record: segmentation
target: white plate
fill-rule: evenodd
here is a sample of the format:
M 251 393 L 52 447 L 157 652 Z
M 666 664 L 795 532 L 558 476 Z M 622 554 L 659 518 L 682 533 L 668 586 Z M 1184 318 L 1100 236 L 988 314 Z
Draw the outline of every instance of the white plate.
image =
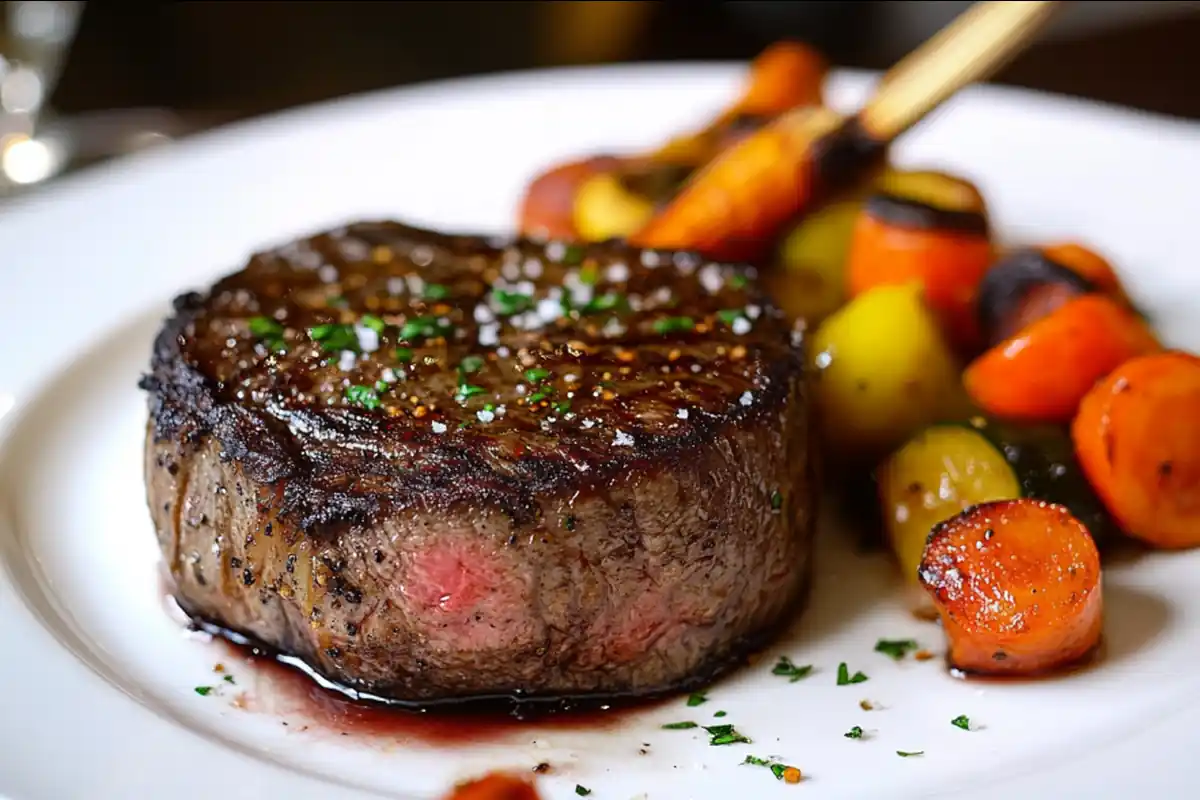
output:
M 711 65 L 574 71 L 503 76 L 357 98 L 242 125 L 76 177 L 3 213 L 0 223 L 3 287 L 0 291 L 0 488 L 0 793 L 13 800 L 137 798 L 435 797 L 455 780 L 492 766 L 527 768 L 547 760 L 555 769 L 542 783 L 547 798 L 574 798 L 576 783 L 592 788 L 594 798 L 908 797 L 971 791 L 973 797 L 1122 795 L 1134 791 L 1180 797 L 1192 788 L 1200 653 L 1200 553 L 1151 556 L 1107 573 L 1106 657 L 1094 668 L 1064 679 L 1003 685 L 954 681 L 936 661 L 895 663 L 871 650 L 877 637 L 911 637 L 940 646 L 939 630 L 910 619 L 895 600 L 896 578 L 884 559 L 859 560 L 827 534 L 812 609 L 762 663 L 717 685 L 707 705 L 688 710 L 682 700 L 621 717 L 610 729 L 527 729 L 507 739 L 440 749 L 391 735 L 347 735 L 309 719 L 269 674 L 246 667 L 217 646 L 188 636 L 163 612 L 154 542 L 142 494 L 140 457 L 143 399 L 134 387 L 168 297 L 239 266 L 252 250 L 358 217 L 392 217 L 460 229 L 505 229 L 524 181 L 536 168 L 569 154 L 649 144 L 703 119 L 734 93 L 740 70 Z M 1194 258 L 1200 140 L 1196 127 L 1028 93 L 970 90 L 903 144 L 903 161 L 960 171 L 982 184 L 1005 234 L 1033 238 L 1081 237 L 1111 254 L 1172 343 L 1200 348 L 1200 274 Z M 756 742 L 753 746 L 711 747 L 694 731 L 663 731 L 660 724 L 687 718 L 708 724 L 717 708 Z M 810 776 L 800 788 L 776 782 L 766 770 L 738 765 L 747 753 L 781 756 Z M 768 673 L 779 652 L 818 666 L 812 677 L 793 685 Z M 832 91 L 841 106 L 863 96 L 863 76 L 838 75 Z M 864 685 L 836 687 L 833 673 L 841 660 L 871 676 Z M 216 660 L 228 662 L 240 686 L 214 681 Z M 964 713 L 981 729 L 964 733 L 949 722 Z M 192 687 L 216 682 L 222 691 L 203 698 Z M 841 735 L 856 724 L 869 733 L 861 742 Z M 896 750 L 925 751 L 921 758 L 899 758 Z M 251 709 L 233 703 L 246 690 Z M 883 709 L 862 712 L 864 697 Z

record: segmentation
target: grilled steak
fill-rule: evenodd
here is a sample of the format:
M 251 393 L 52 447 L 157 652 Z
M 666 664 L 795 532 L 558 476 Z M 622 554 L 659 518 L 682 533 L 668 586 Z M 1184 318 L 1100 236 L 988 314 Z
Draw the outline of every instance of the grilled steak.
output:
M 489 697 L 537 699 L 650 695 L 700 685 L 764 642 L 789 618 L 808 584 L 814 495 L 800 341 L 745 270 L 680 253 L 443 235 L 394 223 L 363 223 L 260 254 L 206 293 L 182 295 L 155 344 L 151 369 L 141 383 L 151 399 L 145 463 L 149 504 L 177 599 L 188 614 L 303 660 L 315 673 L 360 695 L 416 704 Z

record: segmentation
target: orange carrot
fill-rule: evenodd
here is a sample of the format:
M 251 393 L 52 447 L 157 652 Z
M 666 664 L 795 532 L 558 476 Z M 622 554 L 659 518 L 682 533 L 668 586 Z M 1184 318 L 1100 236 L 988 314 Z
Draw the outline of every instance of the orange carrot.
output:
M 783 226 L 810 202 L 814 194 L 814 146 L 819 138 L 835 129 L 841 120 L 836 113 L 819 107 L 791 110 L 722 153 L 696 172 L 671 203 L 630 240 L 640 247 L 694 249 L 721 260 L 753 260 L 768 251 Z
M 521 778 L 501 773 L 490 773 L 482 778 L 461 784 L 445 800 L 539 800 L 539 795 L 531 783 Z
M 749 81 L 742 95 L 727 115 L 732 116 L 739 114 L 772 116 L 797 106 L 818 106 L 823 104 L 823 84 L 829 65 L 822 56 L 811 48 L 799 42 L 781 41 L 771 45 L 752 62 Z
M 924 552 L 919 572 L 920 580 L 933 599 L 948 639 L 948 659 L 951 666 L 973 674 L 1031 675 L 1075 663 L 1095 649 L 1103 627 L 1100 555 L 1086 527 L 1064 507 L 1027 498 L 992 502 L 972 507 L 933 528 Z
M 852 234 L 847 263 L 847 291 L 852 298 L 881 285 L 895 285 L 918 281 L 923 285 L 926 302 L 937 314 L 948 339 L 961 351 L 973 351 L 980 337 L 975 309 L 976 292 L 992 261 L 993 255 L 986 219 L 981 210 L 970 210 L 934 205 L 889 194 L 879 194 L 870 198 L 860 214 Z
M 1182 548 L 1200 546 L 1200 357 L 1182 352 L 1165 352 L 1128 360 L 1086 394 L 1071 428 L 1079 462 L 1096 491 L 1120 525 L 1130 535 L 1159 548 Z
M 964 374 L 964 382 L 971 397 L 982 410 L 997 417 L 1029 422 L 1068 423 L 1075 414 L 1081 400 L 1096 383 L 1125 361 L 1138 356 L 1158 351 L 1161 347 L 1143 321 L 1119 303 L 1103 295 L 1084 295 L 1070 300 L 1013 337 L 993 347 L 970 364 Z

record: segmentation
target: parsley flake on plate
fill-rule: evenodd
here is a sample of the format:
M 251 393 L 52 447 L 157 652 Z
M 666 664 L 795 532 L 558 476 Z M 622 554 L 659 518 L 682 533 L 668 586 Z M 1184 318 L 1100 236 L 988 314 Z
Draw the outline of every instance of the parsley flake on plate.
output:
M 970 730 L 970 719 L 965 715 L 960 715 L 951 720 L 951 724 L 963 730 L 968 731 Z
M 879 639 L 875 646 L 874 651 L 887 655 L 896 660 L 902 660 L 909 651 L 914 651 L 919 649 L 919 645 L 915 640 L 909 639 L 897 640 Z
M 771 671 L 773 675 L 787 677 L 791 683 L 796 682 L 810 674 L 813 669 L 813 665 L 807 665 L 797 666 L 786 656 L 781 656 Z
M 687 700 L 687 707 L 693 707 L 698 706 L 708 701 L 707 695 L 699 692 L 690 695 Z
M 704 730 L 710 734 L 710 746 L 718 746 L 742 743 L 751 743 L 751 740 L 736 730 L 732 724 L 722 724 L 724 725 L 704 726 Z
M 924 751 L 905 751 L 897 750 L 896 752 L 898 756 L 906 758 L 911 757 L 917 757 L 925 755 Z
M 860 671 L 856 671 L 852 676 L 849 672 L 846 662 L 841 662 L 838 667 L 837 674 L 837 686 L 843 686 L 861 683 L 867 681 L 868 677 Z
M 696 722 L 688 721 L 677 722 L 665 724 L 660 727 L 665 730 L 682 730 L 693 729 L 699 727 Z
M 855 739 L 862 739 L 864 735 L 863 729 L 859 726 L 856 725 L 844 734 L 844 738 Z

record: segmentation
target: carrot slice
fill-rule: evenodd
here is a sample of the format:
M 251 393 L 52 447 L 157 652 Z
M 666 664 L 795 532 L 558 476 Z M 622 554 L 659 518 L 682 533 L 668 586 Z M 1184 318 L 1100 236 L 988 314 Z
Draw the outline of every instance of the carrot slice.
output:
M 1183 548 L 1200 546 L 1200 357 L 1182 352 L 1166 352 L 1128 360 L 1086 395 L 1071 428 L 1079 462 L 1096 491 L 1120 525 L 1130 535 L 1158 548 Z
M 923 285 L 927 304 L 937 315 L 950 341 L 961 351 L 976 351 L 980 337 L 975 308 L 978 287 L 994 258 L 985 218 L 981 211 L 945 208 L 886 194 L 870 197 L 855 224 L 846 265 L 848 292 L 852 298 L 881 285 L 897 285 L 917 281 Z
M 482 778 L 461 784 L 448 796 L 445 800 L 539 800 L 539 796 L 533 785 L 524 779 L 501 773 L 491 773 Z
M 926 546 L 919 571 L 920 581 L 933 598 L 949 642 L 948 657 L 951 666 L 968 673 L 1022 675 L 1045 672 L 1076 662 L 1091 652 L 1098 643 L 1103 623 L 1100 556 L 1088 530 L 1064 507 L 1027 498 L 979 504 L 934 527 Z
M 1015 336 L 993 347 L 970 364 L 964 374 L 964 382 L 970 396 L 981 409 L 994 416 L 1020 421 L 1066 423 L 1073 418 L 1081 400 L 1097 382 L 1126 360 L 1162 349 L 1153 334 L 1141 319 L 1116 301 L 1102 295 L 1084 295 L 1068 301 Z
M 1047 245 L 1041 248 L 1043 254 L 1052 261 L 1072 271 L 1091 282 L 1097 290 L 1118 299 L 1126 300 L 1127 296 L 1114 268 L 1108 260 L 1093 250 L 1074 242 L 1067 242 Z

